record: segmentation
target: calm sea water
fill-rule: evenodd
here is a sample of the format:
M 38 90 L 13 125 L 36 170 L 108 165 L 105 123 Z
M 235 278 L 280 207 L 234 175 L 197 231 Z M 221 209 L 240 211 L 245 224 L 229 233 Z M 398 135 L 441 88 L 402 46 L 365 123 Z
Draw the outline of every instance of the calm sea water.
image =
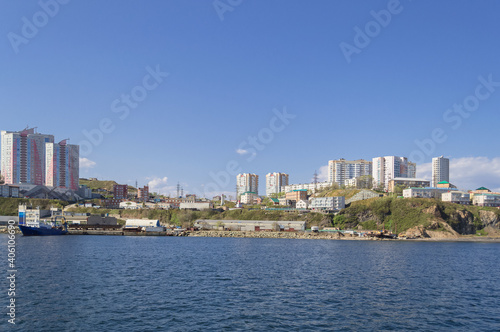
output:
M 7 315 L 2 315 L 0 327 L 22 331 L 237 331 L 400 330 L 500 331 L 500 243 L 449 243 L 262 239 L 150 237 L 90 236 L 34 237 L 17 236 L 16 327 L 7 323 Z M 1 235 L 0 241 L 3 272 L 7 269 L 6 236 Z M 1 301 L 3 308 L 7 303 L 7 284 L 3 278 Z

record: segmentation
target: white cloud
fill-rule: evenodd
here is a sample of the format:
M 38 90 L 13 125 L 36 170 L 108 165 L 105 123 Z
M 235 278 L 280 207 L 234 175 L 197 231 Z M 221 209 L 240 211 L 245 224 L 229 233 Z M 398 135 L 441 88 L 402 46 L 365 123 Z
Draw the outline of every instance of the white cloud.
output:
M 424 163 L 426 164 L 421 164 L 417 165 L 417 172 L 416 177 L 420 179 L 431 180 L 432 174 L 432 163 Z
M 318 177 L 318 181 L 321 182 L 326 182 L 328 179 L 328 165 L 324 165 L 319 168 Z
M 148 183 L 150 193 L 151 192 L 155 192 L 164 195 L 174 195 L 175 197 L 176 190 L 176 186 L 168 186 L 168 177 L 149 177 L 146 179 L 150 180 Z
M 460 189 L 466 190 L 475 189 L 479 187 L 484 186 L 493 191 L 500 191 L 500 157 L 493 158 L 483 157 L 466 157 L 462 158 L 450 158 L 450 182 L 455 185 Z M 432 163 L 417 165 L 417 177 L 431 180 L 432 172 Z
M 93 168 L 96 164 L 95 162 L 90 160 L 87 158 L 79 158 L 79 167 L 83 169 Z
M 249 151 L 244 149 L 237 149 L 236 152 L 237 154 L 244 155 L 249 153 Z
M 237 154 L 242 155 L 250 154 L 251 153 L 254 158 L 257 154 L 257 152 L 255 150 L 252 152 L 248 150 L 242 149 L 237 149 L 236 152 Z

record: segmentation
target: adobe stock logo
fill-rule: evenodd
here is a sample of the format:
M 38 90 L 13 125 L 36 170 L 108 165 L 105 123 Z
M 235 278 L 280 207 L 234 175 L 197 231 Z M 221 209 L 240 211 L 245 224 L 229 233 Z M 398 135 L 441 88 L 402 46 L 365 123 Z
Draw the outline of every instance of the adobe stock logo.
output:
M 224 21 L 224 16 L 226 12 L 232 12 L 238 6 L 242 4 L 243 0 L 214 0 L 212 4 L 220 20 L 220 21 Z
M 364 30 L 357 26 L 353 28 L 355 35 L 353 39 L 353 45 L 342 41 L 339 46 L 348 64 L 351 63 L 353 54 L 358 54 L 370 44 L 372 40 L 380 34 L 383 28 L 386 28 L 391 22 L 393 16 L 402 13 L 403 7 L 398 0 L 389 0 L 387 4 L 387 9 L 383 9 L 377 12 L 373 10 L 369 12 L 373 19 L 365 23 Z
M 34 38 L 38 35 L 40 29 L 46 26 L 51 18 L 53 18 L 59 13 L 60 5 L 66 5 L 70 0 L 40 0 L 38 4 L 42 10 L 36 12 L 32 15 L 31 20 L 25 16 L 21 18 L 23 24 L 21 28 L 20 35 L 11 31 L 6 35 L 9 41 L 14 52 L 14 53 L 18 54 L 20 50 L 19 47 L 22 45 L 26 45 Z

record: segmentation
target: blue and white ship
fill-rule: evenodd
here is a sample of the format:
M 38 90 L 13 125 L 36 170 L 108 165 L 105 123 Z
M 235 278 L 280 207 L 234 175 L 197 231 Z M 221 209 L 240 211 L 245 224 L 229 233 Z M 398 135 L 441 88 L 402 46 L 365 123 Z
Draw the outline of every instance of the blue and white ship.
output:
M 25 205 L 19 205 L 19 211 L 18 209 L 19 217 L 19 227 L 24 236 L 35 236 L 58 235 L 63 235 L 67 234 L 67 224 L 63 217 L 61 224 L 58 225 L 56 220 L 47 222 L 48 221 L 40 221 L 40 207 L 35 208 L 29 207 Z

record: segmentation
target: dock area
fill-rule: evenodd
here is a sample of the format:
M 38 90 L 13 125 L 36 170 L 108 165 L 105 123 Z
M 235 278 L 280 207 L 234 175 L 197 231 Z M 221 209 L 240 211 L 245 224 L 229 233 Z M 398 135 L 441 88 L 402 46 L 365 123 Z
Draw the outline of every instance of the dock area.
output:
M 113 230 L 69 230 L 67 235 L 104 235 L 127 236 L 184 236 L 182 232 L 166 231 L 135 231 Z

